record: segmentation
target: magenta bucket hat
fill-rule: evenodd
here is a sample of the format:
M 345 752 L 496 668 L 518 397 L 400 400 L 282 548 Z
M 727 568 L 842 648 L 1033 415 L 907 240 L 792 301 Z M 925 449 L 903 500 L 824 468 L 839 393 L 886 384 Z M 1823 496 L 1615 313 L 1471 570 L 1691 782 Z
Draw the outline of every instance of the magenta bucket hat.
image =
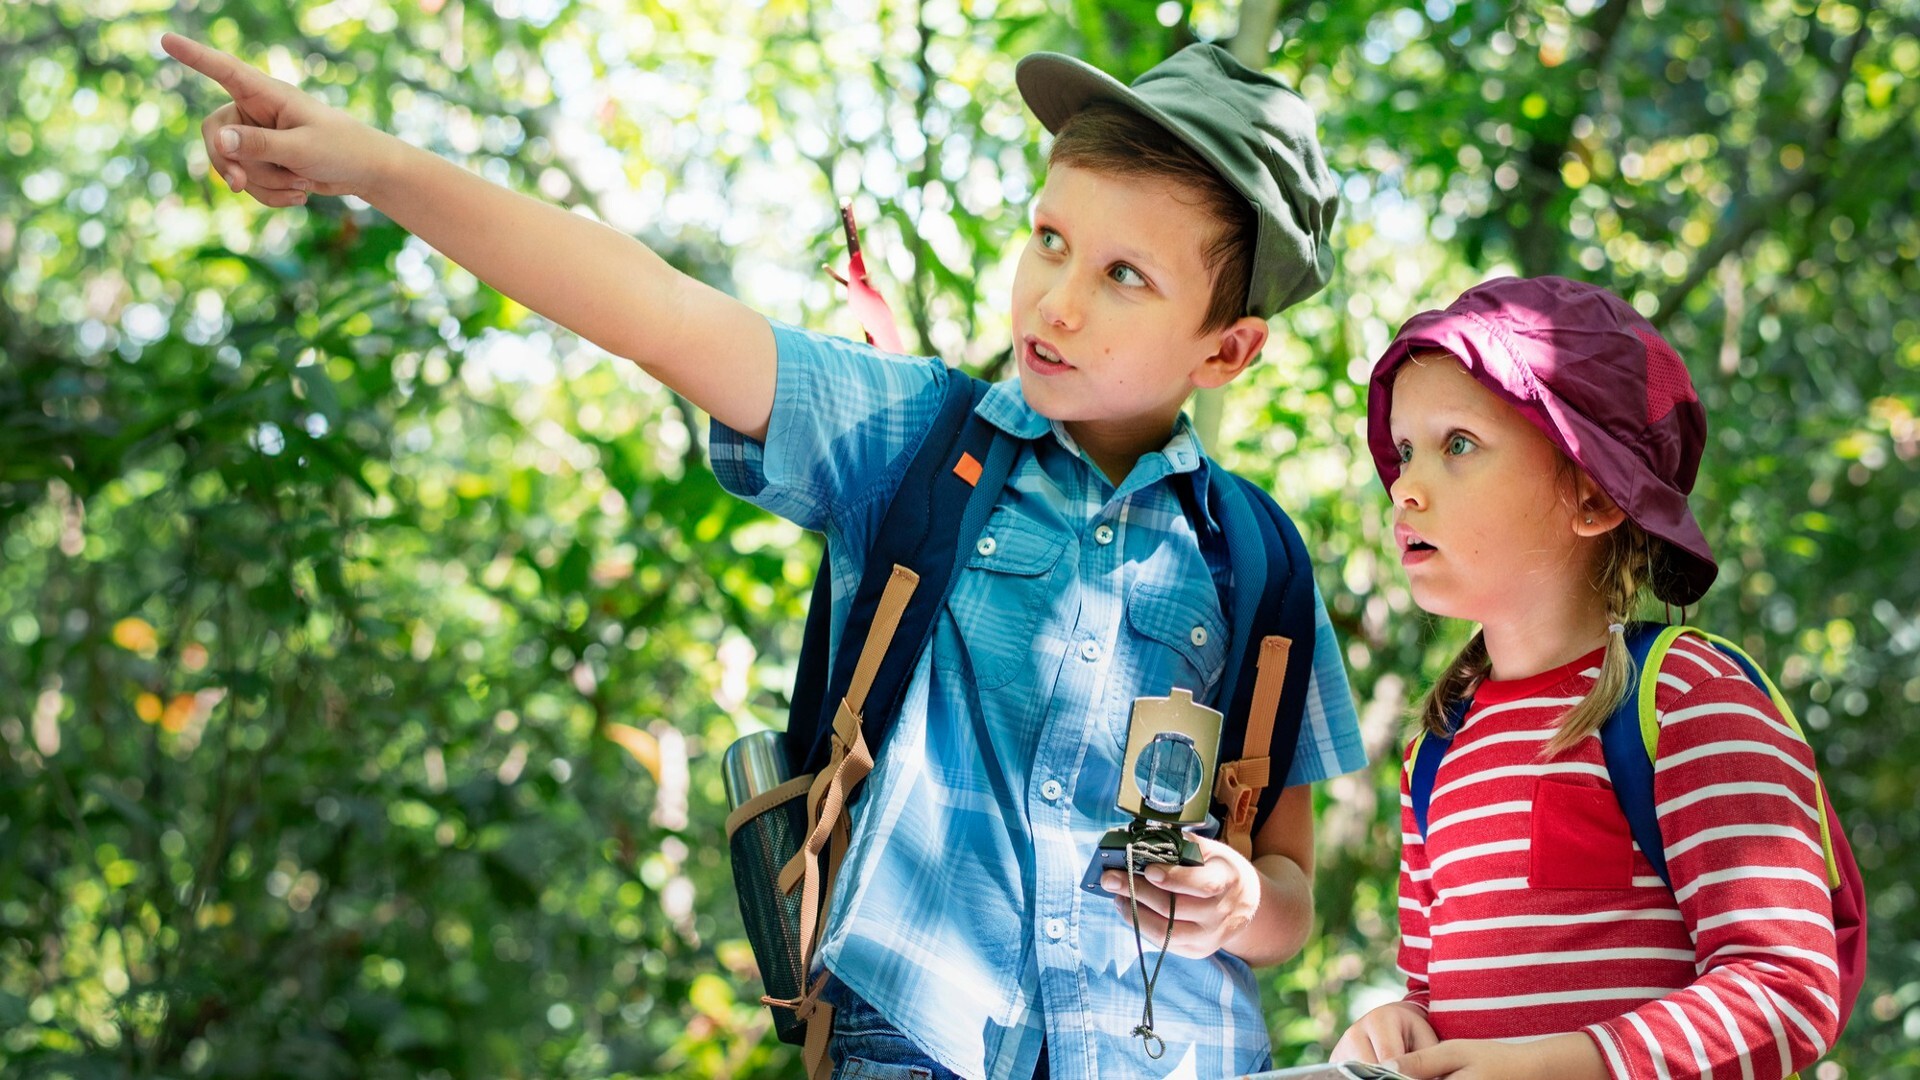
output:
M 1622 299 L 1596 286 L 1559 277 L 1495 279 L 1467 291 L 1445 310 L 1422 312 L 1406 322 L 1373 369 L 1368 400 L 1368 444 L 1382 482 L 1390 488 L 1399 475 L 1399 457 L 1390 434 L 1391 387 L 1397 366 L 1419 351 L 1442 350 L 1453 355 L 1479 381 L 1521 413 L 1587 473 L 1643 530 L 1665 542 L 1656 553 L 1652 586 L 1656 597 L 1678 605 L 1690 605 L 1703 595 L 1718 573 L 1713 554 L 1688 505 L 1705 440 L 1706 418 L 1684 363 L 1650 323 Z

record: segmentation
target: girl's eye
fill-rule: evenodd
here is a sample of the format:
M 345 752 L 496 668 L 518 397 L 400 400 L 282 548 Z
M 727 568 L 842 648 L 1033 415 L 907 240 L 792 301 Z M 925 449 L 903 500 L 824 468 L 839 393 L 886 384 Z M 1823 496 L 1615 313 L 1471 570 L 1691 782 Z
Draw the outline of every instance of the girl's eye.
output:
M 1125 264 L 1118 264 L 1110 272 L 1111 278 L 1122 285 L 1131 286 L 1145 285 L 1145 279 L 1137 270 Z
M 1059 251 L 1064 245 L 1064 239 L 1056 232 L 1050 228 L 1042 227 L 1036 230 L 1036 236 L 1041 246 L 1050 251 Z
M 1450 456 L 1459 456 L 1470 453 L 1476 446 L 1467 436 L 1457 434 L 1450 437 L 1447 444 L 1446 451 Z
M 1411 443 L 1403 441 L 1396 445 L 1396 449 L 1399 461 L 1403 466 L 1411 461 L 1413 455 Z

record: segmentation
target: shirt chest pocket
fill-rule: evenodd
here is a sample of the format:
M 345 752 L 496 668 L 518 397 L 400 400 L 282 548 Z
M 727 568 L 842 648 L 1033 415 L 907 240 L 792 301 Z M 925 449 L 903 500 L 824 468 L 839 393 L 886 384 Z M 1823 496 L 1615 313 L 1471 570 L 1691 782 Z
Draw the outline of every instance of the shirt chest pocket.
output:
M 1134 585 L 1127 600 L 1127 620 L 1135 635 L 1145 640 L 1139 643 L 1138 676 L 1134 683 L 1143 695 L 1163 696 L 1176 687 L 1186 688 L 1199 698 L 1219 681 L 1226 659 L 1226 627 L 1210 591 L 1202 594 L 1142 582 Z
M 1537 889 L 1625 889 L 1633 884 L 1632 838 L 1629 825 L 1612 791 L 1542 776 L 1536 782 L 1530 819 L 1530 862 L 1529 885 Z
M 1035 663 L 1035 630 L 1053 594 L 1052 577 L 1069 537 L 1003 507 L 997 507 L 962 564 L 947 603 L 956 633 L 936 636 L 935 663 L 941 671 L 955 675 L 971 674 L 976 686 L 983 690 L 1005 686 L 1026 665 Z

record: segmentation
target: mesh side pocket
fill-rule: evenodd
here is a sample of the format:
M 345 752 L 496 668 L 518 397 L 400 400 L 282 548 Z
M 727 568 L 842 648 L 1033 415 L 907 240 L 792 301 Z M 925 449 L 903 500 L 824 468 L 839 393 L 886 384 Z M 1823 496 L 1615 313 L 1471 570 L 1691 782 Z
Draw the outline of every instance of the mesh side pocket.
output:
M 803 788 L 795 795 L 741 824 L 729 839 L 736 892 L 747 936 L 760 969 L 768 997 L 794 1000 L 804 991 L 806 972 L 801 969 L 800 914 L 802 890 L 796 886 L 790 894 L 779 891 L 778 876 L 800 847 L 807 830 L 807 791 Z M 772 1011 L 779 1040 L 796 1045 L 803 1044 L 806 1026 L 789 1009 L 774 1007 Z

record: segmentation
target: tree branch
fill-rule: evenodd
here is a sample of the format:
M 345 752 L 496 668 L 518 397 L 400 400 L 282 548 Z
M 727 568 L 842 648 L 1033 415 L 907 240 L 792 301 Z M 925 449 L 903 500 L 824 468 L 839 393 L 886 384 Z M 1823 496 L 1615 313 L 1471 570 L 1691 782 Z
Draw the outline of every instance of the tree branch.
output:
M 1264 68 L 1270 57 L 1269 45 L 1279 16 L 1280 0 L 1243 0 L 1239 15 L 1239 23 L 1229 48 L 1236 60 L 1249 67 L 1258 70 Z
M 1546 210 L 1564 188 L 1559 165 L 1572 143 L 1573 122 L 1586 98 L 1575 90 L 1575 106 L 1551 121 L 1555 126 L 1542 138 L 1537 138 L 1526 153 L 1523 177 L 1524 203 L 1528 216 L 1514 237 L 1514 253 L 1526 277 L 1554 271 L 1563 239 L 1557 222 L 1549 220 Z M 1577 69 L 1603 71 L 1623 28 L 1630 4 L 1625 0 L 1610 0 L 1591 14 L 1584 35 L 1594 42 L 1589 56 L 1579 69 L 1569 61 L 1561 65 L 1562 80 L 1572 80 Z
M 1684 276 L 1662 293 L 1650 322 L 1661 330 L 1698 286 L 1725 257 L 1744 248 L 1753 236 L 1776 219 L 1781 209 L 1799 195 L 1813 190 L 1831 175 L 1836 158 L 1829 150 L 1838 136 L 1844 113 L 1845 92 L 1856 59 L 1868 36 L 1868 21 L 1864 13 L 1839 62 L 1822 119 L 1810 134 L 1805 164 L 1775 196 L 1764 201 L 1748 202 L 1695 258 Z M 1888 135 L 1905 128 L 1905 120 L 1889 129 Z M 1888 137 L 1884 134 L 1871 146 Z
M 1239 16 L 1239 25 L 1230 44 L 1230 51 L 1237 61 L 1254 70 L 1264 70 L 1271 58 L 1269 46 L 1279 17 L 1279 0 L 1243 0 Z M 1219 453 L 1218 437 L 1224 409 L 1224 387 L 1199 390 L 1191 402 L 1192 421 L 1201 445 L 1213 453 Z

